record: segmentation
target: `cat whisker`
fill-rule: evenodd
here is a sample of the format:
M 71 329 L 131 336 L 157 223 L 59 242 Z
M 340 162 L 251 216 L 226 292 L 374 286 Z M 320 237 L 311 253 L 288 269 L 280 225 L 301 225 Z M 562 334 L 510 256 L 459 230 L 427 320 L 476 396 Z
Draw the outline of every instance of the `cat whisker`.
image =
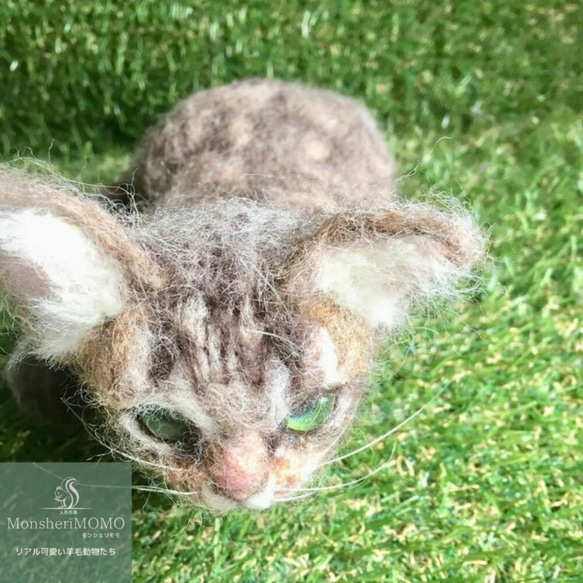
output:
M 325 448 L 320 457 L 320 458 L 324 457 L 327 453 L 335 447 L 339 440 L 343 438 L 344 437 L 344 433 L 340 433 L 340 434 L 336 436 L 329 446 Z M 317 464 L 316 469 L 320 468 L 320 467 L 325 464 Z
M 310 493 L 289 497 L 276 497 L 274 498 L 274 502 L 284 502 L 295 501 L 308 498 L 313 496 L 314 494 L 310 492 Z
M 169 466 L 152 462 L 132 456 L 126 452 L 122 450 L 116 449 L 112 449 L 113 452 L 124 457 L 141 465 L 145 465 L 156 468 L 160 469 L 169 470 L 175 472 L 188 471 L 184 468 L 177 467 Z
M 382 464 L 377 468 L 371 471 L 364 476 L 344 483 L 330 486 L 307 488 L 293 488 L 287 489 L 285 488 L 281 489 L 291 492 L 307 492 L 314 493 L 324 491 L 330 491 L 353 487 L 363 482 L 384 469 L 393 461 L 393 457 L 396 445 L 394 446 L 389 459 Z
M 140 464 L 162 469 L 174 471 L 178 472 L 187 470 L 184 468 L 175 467 L 157 463 L 135 457 L 123 450 L 115 447 L 103 440 L 100 434 L 75 411 L 73 407 L 64 401 L 68 409 L 83 425 L 85 429 L 99 444 L 108 449 L 110 453 L 114 453 L 125 458 Z
M 199 495 L 201 493 L 198 491 L 183 491 L 164 488 L 160 487 L 139 485 L 137 486 L 132 486 L 132 490 L 141 491 L 156 493 L 160 493 L 168 495 L 185 496 L 195 495 Z
M 156 493 L 160 493 L 170 495 L 184 495 L 195 494 L 195 492 L 189 493 L 191 492 L 185 492 L 177 490 L 173 490 L 159 487 L 155 487 L 145 486 L 137 485 L 139 486 L 132 486 L 132 490 L 148 492 Z
M 423 412 L 439 398 L 451 382 L 448 382 L 427 402 L 414 413 L 385 433 L 366 444 L 350 452 L 326 461 L 318 465 L 317 469 L 351 457 L 368 449 L 381 442 L 402 428 L 408 423 L 417 417 Z

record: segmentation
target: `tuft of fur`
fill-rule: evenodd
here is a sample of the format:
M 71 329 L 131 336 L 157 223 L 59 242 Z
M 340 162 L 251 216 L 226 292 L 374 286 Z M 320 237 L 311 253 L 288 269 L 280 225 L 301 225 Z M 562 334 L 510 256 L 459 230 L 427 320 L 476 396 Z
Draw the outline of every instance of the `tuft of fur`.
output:
M 484 254 L 484 239 L 469 213 L 402 201 L 394 195 L 394 164 L 369 113 L 361 105 L 335 94 L 276 81 L 251 80 L 204 92 L 187 99 L 148 133 L 127 176 L 132 176 L 139 214 L 125 213 L 57 181 L 44 180 L 7 168 L 0 169 L 0 282 L 24 324 L 25 336 L 11 366 L 11 384 L 15 392 L 32 373 L 26 367 L 30 355 L 73 368 L 106 416 L 113 449 L 170 485 L 169 489 L 194 503 L 221 510 L 237 507 L 261 508 L 302 493 L 301 487 L 330 455 L 350 424 L 365 387 L 364 379 L 380 343 L 406 322 L 410 309 L 455 294 Z M 308 431 L 292 429 L 304 415 L 311 415 L 322 402 L 332 403 L 329 413 Z M 152 429 L 148 419 L 162 419 L 181 433 L 170 439 Z

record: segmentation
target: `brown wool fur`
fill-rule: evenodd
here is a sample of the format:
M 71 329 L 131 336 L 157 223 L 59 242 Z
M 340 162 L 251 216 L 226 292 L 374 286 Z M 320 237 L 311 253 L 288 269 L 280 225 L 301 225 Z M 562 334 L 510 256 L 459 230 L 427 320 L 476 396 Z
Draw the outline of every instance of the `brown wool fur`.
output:
M 382 203 L 394 198 L 395 163 L 387 151 L 384 139 L 369 112 L 362 105 L 335 93 L 272 80 L 251 79 L 215 89 L 199 92 L 184 101 L 148 132 L 134 163 L 122 182 L 150 204 L 208 202 L 236 196 L 262 201 L 278 202 L 288 207 L 318 209 L 335 205 L 349 196 L 353 202 Z
M 337 94 L 277 81 L 249 80 L 196 94 L 184 101 L 148 132 L 127 174 L 109 192 L 111 199 L 126 201 L 132 212 L 80 192 L 65 182 L 37 177 L 5 167 L 0 170 L 0 252 L 0 273 L 3 288 L 23 323 L 24 335 L 10 364 L 10 386 L 19 393 L 19 370 L 31 357 L 72 368 L 105 413 L 113 451 L 139 464 L 193 504 L 224 510 L 240 506 L 259 508 L 298 496 L 318 465 L 328 460 L 351 422 L 365 387 L 364 379 L 380 342 L 406 322 L 410 308 L 452 295 L 483 255 L 484 240 L 468 212 L 400 201 L 395 192 L 396 167 L 370 114 L 362 105 Z M 313 409 L 321 397 L 335 400 L 331 415 L 308 433 L 287 428 L 288 419 Z M 146 420 L 163 412 L 180 424 L 182 436 L 171 441 L 148 429 Z M 84 248 L 90 271 L 76 254 L 75 247 Z M 46 244 L 38 240 L 39 229 L 47 231 Z

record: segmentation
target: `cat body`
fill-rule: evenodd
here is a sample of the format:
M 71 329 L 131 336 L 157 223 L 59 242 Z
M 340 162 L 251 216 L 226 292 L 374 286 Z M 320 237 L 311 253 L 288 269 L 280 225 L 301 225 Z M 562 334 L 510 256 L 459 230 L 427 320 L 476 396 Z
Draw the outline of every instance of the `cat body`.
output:
M 149 204 L 175 204 L 186 205 L 237 197 L 269 203 L 276 203 L 281 207 L 317 210 L 358 203 L 377 204 L 391 200 L 395 195 L 396 166 L 386 147 L 384 138 L 367 109 L 356 102 L 333 92 L 308 88 L 276 80 L 251 79 L 195 94 L 185 100 L 148 132 L 134 162 L 127 173 L 125 186 L 148 200 Z
M 370 114 L 363 106 L 337 94 L 278 81 L 250 80 L 196 94 L 186 100 L 149 131 L 114 196 L 131 189 L 137 213 L 122 213 L 72 191 L 70 185 L 47 181 L 5 167 L 0 174 L 0 271 L 4 290 L 22 321 L 25 332 L 8 370 L 14 392 L 22 391 L 23 365 L 31 357 L 73 369 L 106 414 L 115 450 L 142 465 L 191 503 L 222 510 L 240 507 L 259 508 L 303 495 L 302 487 L 333 452 L 354 417 L 376 349 L 387 336 L 403 325 L 413 304 L 452 294 L 456 284 L 468 276 L 483 252 L 483 238 L 467 212 L 444 212 L 427 205 L 402 202 L 395 194 L 395 165 Z

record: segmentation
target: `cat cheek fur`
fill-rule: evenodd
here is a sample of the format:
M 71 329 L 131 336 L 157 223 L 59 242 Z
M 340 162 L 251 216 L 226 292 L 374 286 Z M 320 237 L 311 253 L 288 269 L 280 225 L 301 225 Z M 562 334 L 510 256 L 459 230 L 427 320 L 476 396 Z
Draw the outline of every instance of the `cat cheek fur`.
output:
M 146 376 L 151 356 L 152 338 L 149 328 L 149 318 L 138 307 L 126 309 L 123 314 L 94 330 L 79 350 L 75 362 L 79 377 L 86 385 L 98 404 L 104 407 L 113 419 L 119 411 L 123 411 L 132 407 L 150 391 L 150 384 Z

